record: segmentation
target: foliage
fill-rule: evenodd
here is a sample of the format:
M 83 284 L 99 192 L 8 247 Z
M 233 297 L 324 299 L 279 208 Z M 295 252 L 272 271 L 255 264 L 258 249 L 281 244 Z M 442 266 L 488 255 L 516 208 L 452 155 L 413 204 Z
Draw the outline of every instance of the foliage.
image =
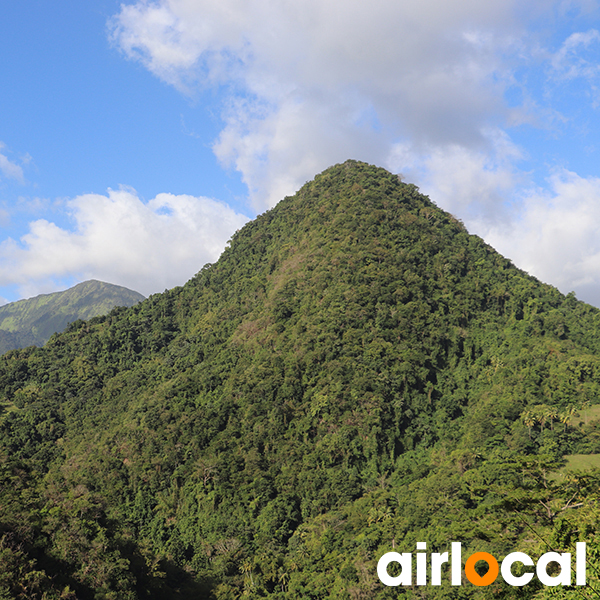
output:
M 594 544 L 598 528 L 598 478 L 592 473 L 562 480 L 549 477 L 566 453 L 596 452 L 596 419 L 576 423 L 575 413 L 596 402 L 600 384 L 599 311 L 529 277 L 396 175 L 350 160 L 327 171 L 235 234 L 218 262 L 205 267 L 184 286 L 89 321 L 77 321 L 42 347 L 13 351 L 0 358 L 0 389 L 4 412 L 0 424 L 0 450 L 4 452 L 7 483 L 0 490 L 6 557 L 0 573 L 0 594 L 21 598 L 20 581 L 29 581 L 40 598 L 250 598 L 377 599 L 420 596 L 431 598 L 528 597 L 547 593 L 533 583 L 523 589 L 469 586 L 393 590 L 378 583 L 376 559 L 393 548 L 414 551 L 416 541 L 426 541 L 430 551 L 445 551 L 451 541 L 461 541 L 466 551 L 486 550 L 498 557 L 519 549 L 539 556 L 548 546 L 563 552 L 579 539 Z
M 81 319 L 86 319 L 107 313 L 116 306 L 131 306 L 144 299 L 143 295 L 123 287 L 94 280 L 90 280 L 79 284 L 65 291 L 41 295 L 37 297 L 10 303 L 0 307 L 0 354 L 12 350 L 32 345 L 43 346 L 53 334 L 64 330 L 69 323 Z

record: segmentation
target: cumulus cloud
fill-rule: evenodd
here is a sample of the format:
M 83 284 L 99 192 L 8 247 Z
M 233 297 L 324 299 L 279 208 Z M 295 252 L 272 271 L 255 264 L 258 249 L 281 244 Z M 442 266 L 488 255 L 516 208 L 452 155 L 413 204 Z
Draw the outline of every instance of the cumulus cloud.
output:
M 145 65 L 153 74 L 189 95 L 204 87 L 221 91 L 223 127 L 212 148 L 221 162 L 240 171 L 256 209 L 268 208 L 328 166 L 351 157 L 382 165 L 415 182 L 441 206 L 461 217 L 471 229 L 541 278 L 557 283 L 563 289 L 585 289 L 600 303 L 596 273 L 600 265 L 597 229 L 600 201 L 598 181 L 560 170 L 550 179 L 548 191 L 518 191 L 531 188 L 530 173 L 520 168 L 527 155 L 510 137 L 510 127 L 525 123 L 539 127 L 567 121 L 548 98 L 565 93 L 560 82 L 584 80 L 597 106 L 598 61 L 594 59 L 600 37 L 596 30 L 564 34 L 564 42 L 555 51 L 545 47 L 540 28 L 529 27 L 538 19 L 566 19 L 579 9 L 581 16 L 599 9 L 596 0 L 530 0 L 524 3 L 513 0 L 425 0 L 415 1 L 379 0 L 373 4 L 358 0 L 280 0 L 141 0 L 123 6 L 110 23 L 110 37 L 126 56 Z M 546 80 L 537 84 L 545 91 L 536 95 L 527 90 L 529 69 L 545 72 Z M 507 102 L 508 90 L 521 95 L 521 102 Z
M 469 148 L 458 144 L 451 144 L 432 146 L 419 150 L 405 142 L 394 145 L 386 161 L 392 170 L 401 171 L 404 178 L 410 181 L 420 181 L 420 189 L 446 210 L 461 216 L 471 231 L 479 232 L 498 222 L 509 223 L 513 214 L 511 208 L 504 201 L 523 179 L 515 165 L 523 158 L 523 152 L 501 129 L 491 129 L 484 132 L 487 139 L 486 149 Z
M 81 280 L 93 278 L 129 287 L 147 295 L 184 283 L 206 263 L 215 261 L 233 232 L 247 222 L 248 218 L 211 199 L 184 195 L 160 194 L 148 202 L 143 202 L 132 189 L 109 190 L 107 195 L 86 194 L 67 201 L 67 209 L 74 222 L 74 231 L 64 229 L 49 221 L 42 219 L 31 222 L 29 232 L 18 241 L 9 238 L 0 244 L 0 285 L 20 284 L 26 292 L 22 295 L 33 295 L 52 287 L 51 281 L 69 277 Z
M 550 190 L 533 190 L 523 197 L 517 215 L 511 222 L 488 227 L 485 237 L 488 242 L 523 268 L 543 281 L 550 281 L 564 293 L 577 289 L 577 296 L 600 307 L 600 237 L 599 233 L 600 213 L 600 178 L 593 177 L 585 178 L 567 170 L 561 169 L 554 173 L 549 181 Z
M 352 157 L 382 163 L 399 140 L 408 138 L 418 151 L 433 145 L 483 149 L 489 141 L 483 130 L 492 125 L 491 121 L 509 113 L 501 97 L 509 74 L 503 60 L 505 55 L 520 51 L 524 30 L 516 10 L 523 11 L 516 0 L 490 0 L 484 3 L 473 0 L 401 2 L 382 0 L 374 4 L 353 0 L 323 2 L 318 0 L 270 2 L 266 0 L 161 0 L 125 5 L 111 23 L 111 37 L 127 56 L 139 61 L 160 78 L 188 92 L 195 86 L 228 86 L 228 99 L 223 114 L 225 125 L 213 149 L 223 163 L 239 169 L 257 207 L 271 206 L 326 166 Z M 531 11 L 546 3 L 530 2 Z

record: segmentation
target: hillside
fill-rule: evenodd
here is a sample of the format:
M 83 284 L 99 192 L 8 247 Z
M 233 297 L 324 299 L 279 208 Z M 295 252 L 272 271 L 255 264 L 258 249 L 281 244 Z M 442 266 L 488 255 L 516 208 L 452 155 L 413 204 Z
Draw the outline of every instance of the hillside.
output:
M 127 288 L 94 280 L 90 280 L 79 284 L 65 291 L 42 295 L 32 298 L 10 303 L 0 307 L 0 354 L 12 349 L 23 348 L 30 345 L 43 346 L 53 334 L 64 330 L 68 324 L 79 319 L 84 320 L 107 313 L 116 306 L 132 306 L 144 299 L 142 295 Z
M 581 589 L 543 589 L 536 580 L 523 588 L 451 586 L 397 589 L 383 587 L 376 575 L 376 561 L 386 551 L 412 552 L 417 541 L 427 542 L 428 551 L 447 551 L 451 541 L 462 541 L 464 552 L 487 551 L 499 557 L 520 549 L 535 557 L 551 548 L 566 553 L 576 541 L 588 541 L 590 565 L 598 562 L 598 478 L 594 473 L 551 478 L 551 471 L 562 466 L 562 455 L 600 453 L 599 421 L 574 422 L 577 409 L 597 402 L 600 386 L 600 311 L 528 276 L 395 174 L 350 160 L 329 169 L 236 233 L 217 264 L 206 266 L 185 285 L 86 322 L 77 321 L 42 347 L 14 351 L 0 358 L 0 507 L 0 598 L 211 599 L 257 598 L 286 599 L 490 598 L 581 597 Z M 597 571 L 589 570 L 589 582 L 598 587 Z

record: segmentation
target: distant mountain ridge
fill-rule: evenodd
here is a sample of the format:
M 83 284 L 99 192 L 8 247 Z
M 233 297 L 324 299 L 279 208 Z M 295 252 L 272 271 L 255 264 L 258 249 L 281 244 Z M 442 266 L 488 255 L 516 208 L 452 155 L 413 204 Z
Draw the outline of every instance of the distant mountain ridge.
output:
M 0 599 L 25 600 L 410 600 L 582 600 L 600 588 L 600 471 L 552 477 L 568 456 L 600 456 L 600 419 L 587 417 L 600 409 L 600 311 L 528 276 L 395 174 L 364 163 L 350 161 L 327 170 L 235 233 L 217 263 L 203 267 L 189 282 L 131 307 L 72 324 L 42 347 L 17 350 L 0 356 Z M 561 585 L 547 589 L 538 576 L 518 590 L 500 577 L 490 586 L 454 586 L 446 564 L 440 585 L 386 587 L 376 574 L 379 557 L 393 550 L 410 554 L 421 541 L 430 556 L 447 552 L 452 541 L 460 542 L 464 559 L 483 550 L 499 560 L 519 550 L 536 560 L 548 551 L 572 553 L 577 542 L 588 542 L 588 589 Z
M 39 295 L 33 298 L 16 301 L 0 307 L 0 354 L 10 350 L 34 345 L 43 346 L 53 334 L 64 330 L 69 323 L 81 319 L 86 320 L 93 317 L 106 314 L 116 306 L 132 306 L 145 299 L 143 295 L 124 287 L 95 280 L 88 280 L 64 291 Z

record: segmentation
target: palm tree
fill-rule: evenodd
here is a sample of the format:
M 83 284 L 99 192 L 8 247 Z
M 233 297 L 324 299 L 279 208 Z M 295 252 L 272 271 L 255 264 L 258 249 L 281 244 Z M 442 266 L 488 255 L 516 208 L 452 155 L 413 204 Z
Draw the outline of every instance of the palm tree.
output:
M 564 424 L 564 431 L 566 431 L 571 422 L 573 417 L 578 415 L 576 408 L 572 404 L 566 408 L 564 412 L 560 413 L 559 417 L 560 421 Z
M 283 567 L 280 567 L 278 574 L 278 580 L 281 587 L 282 591 L 285 591 L 286 586 L 289 581 L 289 574 L 285 571 Z
M 240 569 L 244 576 L 246 580 L 249 578 L 250 582 L 250 587 L 254 587 L 253 571 L 253 567 L 252 563 L 248 560 L 247 560 L 241 565 Z
M 528 428 L 529 433 L 529 437 L 531 440 L 531 431 L 532 427 L 536 424 L 537 420 L 537 419 L 534 414 L 530 411 L 527 411 L 523 413 L 521 417 L 523 422 Z
M 546 416 L 550 421 L 550 427 L 552 431 L 553 429 L 553 422 L 558 416 L 558 412 L 556 408 L 550 406 L 546 408 L 545 413 L 546 411 Z
M 548 418 L 548 411 L 547 413 L 548 405 L 542 404 L 535 407 L 534 413 L 538 422 L 540 423 L 541 429 L 543 431 L 546 422 Z

